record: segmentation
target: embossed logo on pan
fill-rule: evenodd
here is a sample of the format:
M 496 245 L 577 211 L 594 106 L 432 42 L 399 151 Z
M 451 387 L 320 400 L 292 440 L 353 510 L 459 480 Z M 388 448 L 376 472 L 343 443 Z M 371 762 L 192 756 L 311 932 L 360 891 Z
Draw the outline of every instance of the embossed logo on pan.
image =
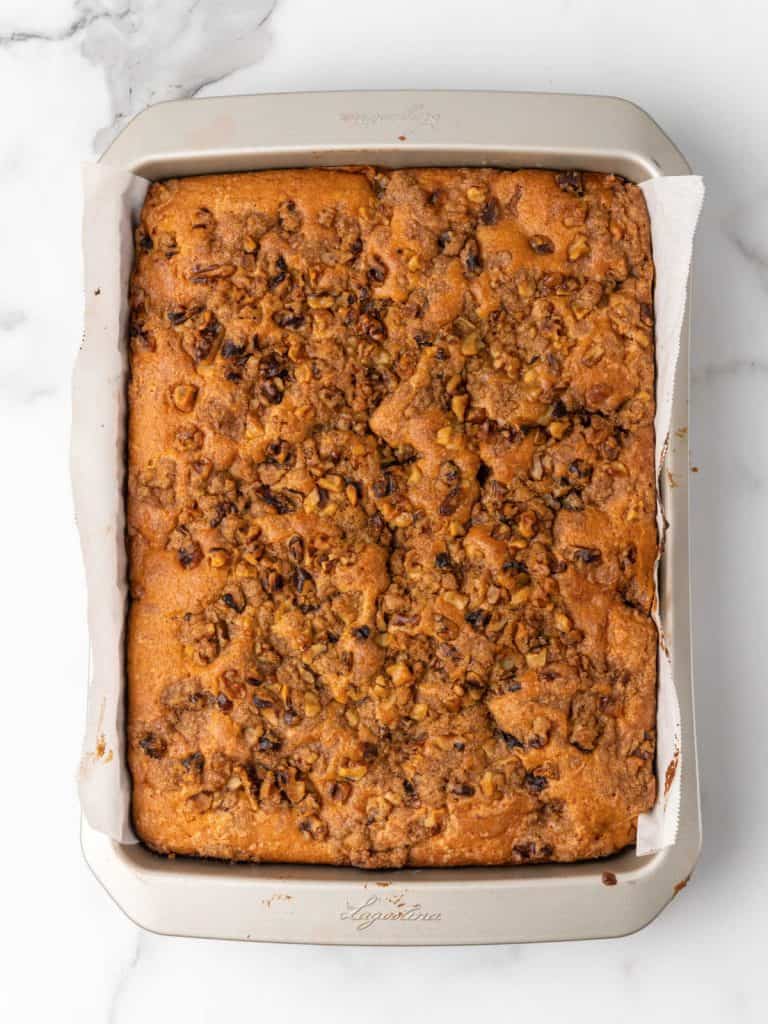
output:
M 339 115 L 341 120 L 346 123 L 354 124 L 361 127 L 371 127 L 387 121 L 404 121 L 414 123 L 432 129 L 436 128 L 440 120 L 440 114 L 426 109 L 423 104 L 414 104 L 402 111 L 391 113 L 386 113 L 379 111 L 349 111 L 343 112 Z
M 346 909 L 340 913 L 340 920 L 354 922 L 357 931 L 364 931 L 381 922 L 396 922 L 400 923 L 419 922 L 436 922 L 442 920 L 442 913 L 426 911 L 420 904 L 409 904 L 400 897 L 390 897 L 385 900 L 375 895 L 358 905 L 347 902 Z

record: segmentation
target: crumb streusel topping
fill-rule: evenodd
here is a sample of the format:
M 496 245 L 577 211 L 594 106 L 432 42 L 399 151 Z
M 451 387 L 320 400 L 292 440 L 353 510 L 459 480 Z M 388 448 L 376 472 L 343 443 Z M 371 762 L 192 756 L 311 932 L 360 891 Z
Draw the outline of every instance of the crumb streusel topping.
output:
M 137 233 L 132 294 L 128 524 L 132 602 L 128 638 L 129 750 L 137 831 L 156 850 L 238 859 L 348 863 L 366 867 L 571 860 L 608 854 L 633 841 L 637 816 L 654 802 L 656 632 L 650 617 L 656 547 L 653 447 L 654 377 L 651 250 L 647 212 L 640 190 L 617 177 L 576 172 L 354 168 L 222 175 L 168 181 L 151 186 Z

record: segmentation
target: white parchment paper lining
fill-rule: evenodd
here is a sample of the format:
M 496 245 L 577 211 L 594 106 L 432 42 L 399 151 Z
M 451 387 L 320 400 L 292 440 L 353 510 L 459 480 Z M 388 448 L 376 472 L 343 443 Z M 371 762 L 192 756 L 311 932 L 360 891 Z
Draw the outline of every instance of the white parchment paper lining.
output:
M 71 465 L 74 500 L 87 580 L 90 650 L 86 729 L 79 775 L 80 802 L 90 826 L 122 843 L 137 842 L 130 820 L 130 781 L 126 764 L 124 730 L 124 627 L 127 595 L 124 538 L 124 499 L 128 293 L 133 254 L 133 230 L 150 182 L 106 164 L 84 166 L 84 228 L 85 336 L 73 371 Z M 694 234 L 704 195 L 703 181 L 697 176 L 656 178 L 642 184 L 650 215 L 656 275 L 655 296 L 657 376 L 656 465 L 661 473 L 671 420 L 672 398 Z M 657 760 L 658 796 L 654 808 L 638 818 L 637 854 L 651 853 L 675 842 L 679 817 L 681 740 L 680 712 L 669 657 L 660 636 L 657 729 Z M 665 793 L 667 769 L 677 758 L 679 767 Z M 664 521 L 660 501 L 657 516 L 661 535 Z

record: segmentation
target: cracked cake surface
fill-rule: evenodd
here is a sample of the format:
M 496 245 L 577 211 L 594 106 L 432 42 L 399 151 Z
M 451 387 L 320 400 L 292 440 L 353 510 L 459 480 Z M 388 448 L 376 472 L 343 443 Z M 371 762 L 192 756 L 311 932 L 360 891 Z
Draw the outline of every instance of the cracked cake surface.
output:
M 655 556 L 653 273 L 648 216 L 640 189 L 615 176 L 571 171 L 343 168 L 226 174 L 164 181 L 150 186 L 137 231 L 131 294 L 127 532 L 131 597 L 127 641 L 129 759 L 136 831 L 156 851 L 234 859 L 386 867 L 566 861 L 608 855 L 635 841 L 637 815 L 653 805 L 657 635 L 651 616 Z

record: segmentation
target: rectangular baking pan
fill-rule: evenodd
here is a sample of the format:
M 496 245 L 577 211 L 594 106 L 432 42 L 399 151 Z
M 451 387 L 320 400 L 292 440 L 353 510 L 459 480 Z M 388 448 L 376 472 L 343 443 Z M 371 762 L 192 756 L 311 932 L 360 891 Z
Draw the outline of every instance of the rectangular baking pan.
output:
M 684 885 L 699 855 L 701 830 L 693 709 L 689 591 L 687 395 L 690 327 L 685 315 L 667 464 L 662 483 L 667 532 L 660 588 L 661 609 L 682 711 L 681 814 L 677 844 L 652 856 L 638 857 L 632 849 L 606 860 L 568 865 L 374 871 L 321 866 L 249 865 L 157 856 L 141 845 L 120 845 L 82 822 L 82 846 L 88 865 L 116 902 L 137 925 L 164 934 L 285 942 L 386 945 L 473 944 L 608 937 L 629 933 L 648 924 Z M 633 181 L 691 172 L 683 156 L 647 114 L 627 101 L 609 97 L 489 92 L 416 92 L 394 91 L 263 95 L 171 102 L 151 107 L 134 119 L 107 150 L 101 161 L 151 179 L 215 172 L 370 163 L 390 167 L 441 165 L 572 168 L 618 173 Z

